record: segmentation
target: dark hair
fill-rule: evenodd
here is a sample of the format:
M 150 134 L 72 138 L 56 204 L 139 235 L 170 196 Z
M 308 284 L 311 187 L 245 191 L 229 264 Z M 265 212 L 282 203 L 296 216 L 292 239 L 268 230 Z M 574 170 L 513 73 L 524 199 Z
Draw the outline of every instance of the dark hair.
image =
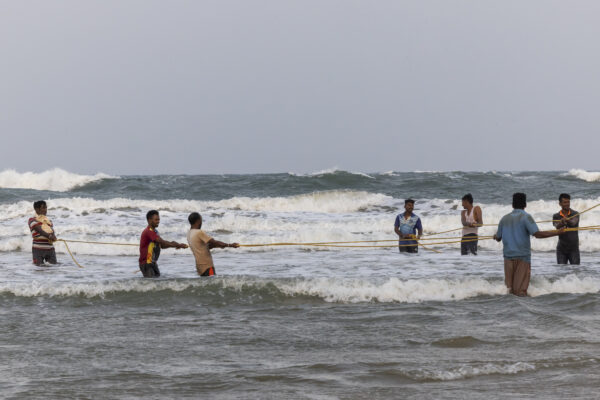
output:
M 518 192 L 513 194 L 513 208 L 518 209 L 524 209 L 526 206 L 526 194 L 524 193 Z
M 39 209 L 43 206 L 46 206 L 46 202 L 44 200 L 41 200 L 34 202 L 33 205 L 34 210 L 38 210 Z
M 466 200 L 471 204 L 473 204 L 473 196 L 469 193 L 465 194 L 462 198 L 462 200 Z
M 146 219 L 148 220 L 155 215 L 157 215 L 160 213 L 156 210 L 151 210 L 149 211 L 148 211 L 146 215 Z
M 571 196 L 569 194 L 565 193 L 561 193 L 559 196 L 559 202 L 563 201 L 561 200 L 564 199 L 569 199 L 570 201 Z
M 188 216 L 188 220 L 191 226 L 192 225 L 194 224 L 203 217 L 197 212 L 193 212 Z
M 406 199 L 404 203 L 405 205 L 409 203 L 412 203 L 414 206 L 415 200 L 408 198 L 410 199 Z

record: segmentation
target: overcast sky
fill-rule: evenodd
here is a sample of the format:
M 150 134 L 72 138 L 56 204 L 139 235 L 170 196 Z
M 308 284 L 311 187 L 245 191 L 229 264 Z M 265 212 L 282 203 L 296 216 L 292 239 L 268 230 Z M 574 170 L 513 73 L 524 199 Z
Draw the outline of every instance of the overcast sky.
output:
M 113 1 L 0 1 L 0 170 L 41 171 L 57 166 L 78 173 L 104 172 L 114 174 L 308 172 L 336 166 L 352 171 L 473 170 L 554 170 L 576 168 L 598 169 L 600 133 L 600 1 L 484 1 L 382 1 L 319 0 Z

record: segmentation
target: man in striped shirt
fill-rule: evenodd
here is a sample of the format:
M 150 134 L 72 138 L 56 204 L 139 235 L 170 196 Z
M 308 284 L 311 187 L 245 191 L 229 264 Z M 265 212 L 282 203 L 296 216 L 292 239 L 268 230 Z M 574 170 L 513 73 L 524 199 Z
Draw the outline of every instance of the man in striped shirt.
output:
M 47 205 L 45 201 L 41 200 L 42 201 L 35 201 L 33 205 L 36 215 L 28 220 L 29 228 L 31 232 L 33 241 L 32 246 L 33 263 L 37 266 L 45 265 L 45 262 L 56 265 L 57 261 L 53 242 L 57 240 L 52 223 L 46 216 L 47 210 Z

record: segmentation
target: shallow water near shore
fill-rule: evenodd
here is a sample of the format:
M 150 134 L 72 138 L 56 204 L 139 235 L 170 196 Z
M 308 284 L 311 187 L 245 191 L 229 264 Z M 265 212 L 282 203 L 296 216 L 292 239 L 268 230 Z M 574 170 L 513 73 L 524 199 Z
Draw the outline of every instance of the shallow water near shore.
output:
M 557 211 L 555 194 L 567 190 L 574 196 L 573 208 L 581 210 L 600 202 L 599 182 L 577 172 L 463 173 L 407 173 L 363 174 L 326 170 L 321 173 L 218 177 L 108 177 L 74 178 L 75 186 L 0 189 L 0 325 L 0 387 L 5 398 L 433 398 L 593 398 L 597 394 L 600 371 L 600 261 L 598 232 L 591 231 L 581 234 L 582 266 L 557 266 L 553 251 L 557 239 L 533 240 L 531 296 L 523 299 L 505 294 L 501 245 L 482 240 L 478 256 L 460 257 L 458 246 L 434 246 L 442 254 L 421 250 L 418 255 L 402 255 L 394 248 L 323 248 L 297 247 L 225 249 L 213 252 L 218 276 L 207 279 L 197 277 L 190 252 L 169 249 L 160 256 L 161 279 L 144 280 L 137 271 L 136 247 L 71 244 L 82 269 L 75 267 L 60 242 L 56 244 L 60 266 L 32 267 L 26 220 L 32 199 L 45 198 L 60 237 L 73 239 L 136 243 L 144 226 L 143 215 L 149 207 L 161 210 L 161 234 L 167 239 L 184 241 L 187 213 L 198 210 L 205 215 L 205 229 L 222 241 L 254 242 L 391 239 L 393 220 L 405 197 L 415 197 L 426 233 L 457 227 L 461 195 L 471 191 L 483 209 L 486 222 L 493 222 L 509 210 L 511 192 L 521 189 L 530 195 L 528 210 L 540 221 Z M 591 211 L 582 218 L 582 225 L 600 225 L 600 212 Z M 493 228 L 485 228 L 481 234 L 493 234 Z

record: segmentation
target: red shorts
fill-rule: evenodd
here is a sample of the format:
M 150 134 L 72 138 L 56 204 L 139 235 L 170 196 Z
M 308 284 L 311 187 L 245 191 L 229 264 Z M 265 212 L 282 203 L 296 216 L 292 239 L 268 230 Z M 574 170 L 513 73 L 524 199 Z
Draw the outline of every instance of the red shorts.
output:
M 214 267 L 211 267 L 209 268 L 203 272 L 200 276 L 206 277 L 207 276 L 213 276 L 215 275 L 215 271 Z

